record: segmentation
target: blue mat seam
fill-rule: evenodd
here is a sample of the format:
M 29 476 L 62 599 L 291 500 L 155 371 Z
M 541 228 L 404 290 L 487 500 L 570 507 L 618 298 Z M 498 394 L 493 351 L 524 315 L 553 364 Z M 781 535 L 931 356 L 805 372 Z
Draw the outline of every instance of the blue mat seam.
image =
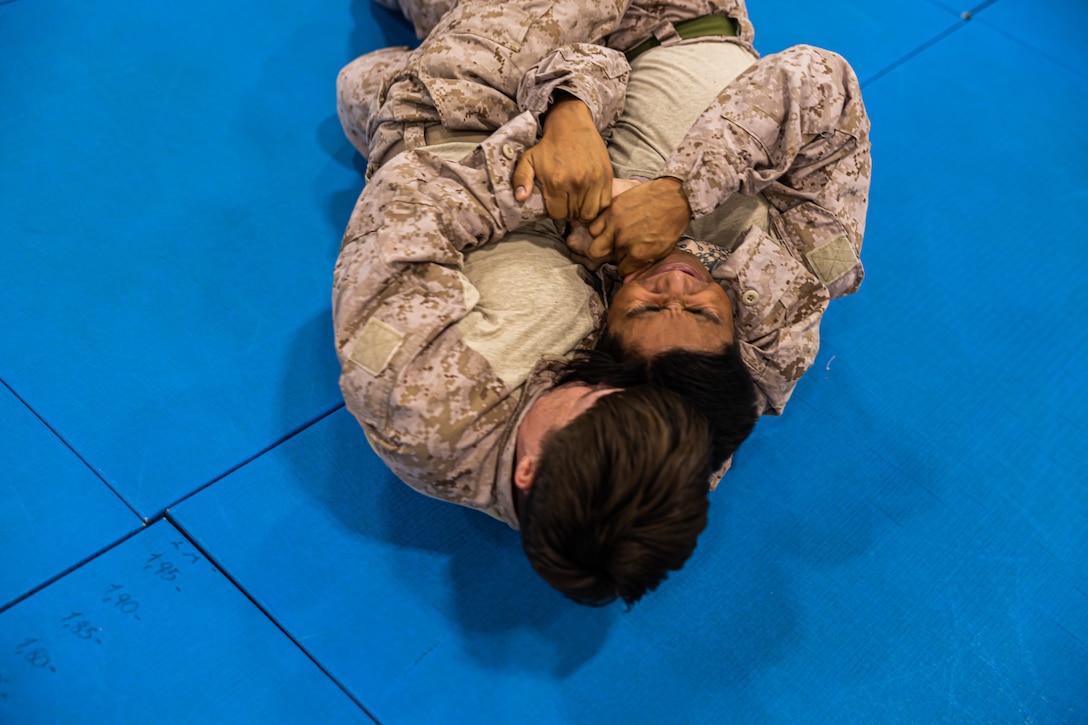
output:
M 0 377 L 0 383 L 33 415 L 98 479 L 139 519 L 146 524 L 147 520 L 109 483 L 84 457 L 17 392 L 4 380 Z
M 344 403 L 340 403 L 329 410 L 324 412 L 290 432 L 258 452 L 193 490 L 147 519 L 144 522 L 152 522 L 168 517 L 169 509 L 179 505 L 240 469 L 258 459 L 324 419 L 335 413 L 344 407 Z
M 1026 41 L 1021 37 L 1008 32 L 998 25 L 994 25 L 988 22 L 987 23 L 984 18 L 979 22 L 987 28 L 1033 53 L 1071 72 L 1081 78 L 1088 79 L 1088 73 L 1063 60 L 1060 56 L 1053 55 L 1038 47 Z
M 965 20 L 973 19 L 971 18 L 997 2 L 997 0 L 984 0 L 984 2 L 965 12 L 963 16 Z
M 955 32 L 963 27 L 967 24 L 967 20 L 961 20 L 955 24 L 928 41 L 924 43 L 902 57 L 898 59 L 868 78 L 860 82 L 862 88 L 868 87 L 872 83 L 913 59 L 950 36 Z
M 126 534 L 116 541 L 93 553 L 60 573 L 33 587 L 28 591 L 9 602 L 0 606 L 0 614 L 1 614 L 43 590 L 89 563 L 126 542 L 147 528 L 142 522 L 137 528 Z
M 255 599 L 245 587 L 230 574 L 222 563 L 198 542 L 195 536 L 186 529 L 182 522 L 167 512 L 163 518 L 181 532 L 190 544 L 215 566 L 217 571 L 228 580 L 233 587 L 238 591 L 293 644 L 367 716 L 377 725 L 383 725 L 344 684 L 328 670 L 267 610 Z

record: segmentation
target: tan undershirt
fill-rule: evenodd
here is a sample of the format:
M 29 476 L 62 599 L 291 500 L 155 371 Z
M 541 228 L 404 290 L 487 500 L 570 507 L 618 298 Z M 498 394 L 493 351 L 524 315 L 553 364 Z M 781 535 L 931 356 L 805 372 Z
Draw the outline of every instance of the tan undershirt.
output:
M 752 54 L 735 44 L 719 40 L 699 39 L 686 43 L 654 48 L 640 55 L 633 61 L 623 114 L 612 130 L 608 148 L 617 178 L 648 179 L 656 177 L 669 157 L 694 123 L 722 89 L 756 61 Z M 713 213 L 692 222 L 687 233 L 697 239 L 733 249 L 743 233 L 753 225 L 767 229 L 769 222 L 766 203 L 762 198 L 735 195 Z
M 466 344 L 485 358 L 498 377 L 512 389 L 522 385 L 537 362 L 543 357 L 565 355 L 577 347 L 595 327 L 589 301 L 595 293 L 587 282 L 588 274 L 582 266 L 571 261 L 563 239 L 552 222 L 542 221 L 522 228 L 497 241 L 465 253 L 463 269 L 466 304 L 470 310 L 455 326 Z M 477 146 L 471 143 L 451 142 L 427 147 L 427 151 L 453 161 L 463 158 Z

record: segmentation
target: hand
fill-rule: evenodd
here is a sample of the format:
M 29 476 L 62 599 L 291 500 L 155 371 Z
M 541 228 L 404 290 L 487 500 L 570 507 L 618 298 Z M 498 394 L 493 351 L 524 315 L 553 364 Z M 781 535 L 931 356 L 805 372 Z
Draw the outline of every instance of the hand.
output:
M 587 222 L 593 221 L 611 202 L 612 167 L 605 144 L 596 128 L 588 108 L 582 101 L 572 97 L 566 97 L 553 104 L 545 117 L 541 141 L 522 154 L 515 168 L 513 179 L 516 200 L 520 202 L 527 200 L 536 181 L 542 188 L 547 212 L 551 218 Z
M 671 177 L 662 177 L 639 185 L 613 199 L 611 206 L 588 226 L 593 239 L 586 256 L 596 260 L 603 260 L 611 256 L 618 264 L 620 274 L 625 275 L 658 261 L 671 252 L 690 221 L 691 211 L 679 180 Z
M 571 222 L 570 230 L 567 235 L 566 242 L 572 261 L 581 264 L 591 271 L 595 271 L 603 264 L 611 260 L 609 258 L 593 259 L 587 256 L 592 239 L 587 226 L 579 221 Z M 612 179 L 612 196 L 613 200 L 624 192 L 638 185 L 638 181 L 623 179 Z

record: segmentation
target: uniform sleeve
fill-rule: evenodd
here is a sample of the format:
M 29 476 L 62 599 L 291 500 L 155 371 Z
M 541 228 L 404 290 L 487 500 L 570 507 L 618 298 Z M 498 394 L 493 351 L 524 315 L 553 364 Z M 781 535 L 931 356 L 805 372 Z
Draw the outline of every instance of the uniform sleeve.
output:
M 579 0 L 518 0 L 504 3 L 470 2 L 459 4 L 446 14 L 412 55 L 407 68 L 390 82 L 389 96 L 397 96 L 395 85 L 401 84 L 406 98 L 392 98 L 394 105 L 376 115 L 379 123 L 434 122 L 432 109 L 446 128 L 454 130 L 493 131 L 517 114 L 517 92 L 527 73 L 550 53 L 563 46 L 597 41 L 618 24 L 631 0 L 600 0 L 590 3 Z M 385 106 L 388 98 L 380 97 L 378 106 Z
M 424 493 L 461 504 L 484 508 L 493 505 L 492 482 L 480 470 L 494 464 L 498 446 L 518 401 L 481 356 L 465 345 L 455 326 L 475 306 L 478 295 L 463 273 L 463 253 L 501 237 L 530 218 L 545 218 L 542 201 L 535 197 L 526 204 L 515 203 L 509 184 L 516 152 L 535 141 L 537 126 L 531 114 L 523 114 L 506 126 L 459 163 L 447 161 L 421 150 L 397 155 L 378 171 L 357 202 L 344 237 L 333 278 L 333 315 L 336 349 L 342 365 L 341 388 L 348 408 L 362 425 L 374 449 L 400 478 Z
M 629 78 L 630 68 L 626 58 L 622 53 L 601 46 L 581 43 L 561 47 L 549 54 L 526 74 L 518 89 L 517 97 L 519 109 L 533 113 L 537 120 L 549 107 L 557 92 L 565 92 L 583 101 L 591 112 L 597 129 L 602 132 L 616 122 L 623 110 L 627 82 Z
M 859 259 L 865 224 L 870 174 L 869 123 L 855 74 L 845 60 L 832 52 L 807 46 L 797 46 L 781 53 L 763 58 L 725 88 L 694 125 L 664 167 L 661 175 L 680 179 L 695 217 L 706 215 L 734 194 L 762 194 L 778 212 L 774 220 L 776 230 L 835 297 L 855 291 L 863 274 Z

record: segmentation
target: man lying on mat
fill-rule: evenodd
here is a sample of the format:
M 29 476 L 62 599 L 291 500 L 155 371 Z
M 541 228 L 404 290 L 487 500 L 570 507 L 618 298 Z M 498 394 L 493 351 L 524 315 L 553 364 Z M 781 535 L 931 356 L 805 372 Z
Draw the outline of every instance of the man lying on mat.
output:
M 542 350 L 565 353 L 576 346 L 570 342 L 595 327 L 596 298 L 561 254 L 555 229 L 538 224 L 495 245 L 476 247 L 544 211 L 538 197 L 524 209 L 512 201 L 509 181 L 514 159 L 536 139 L 535 115 L 517 119 L 481 145 L 435 147 L 460 163 L 416 151 L 396 157 L 392 170 L 376 172 L 355 211 L 337 273 L 338 349 L 344 362 L 344 394 L 379 455 L 406 481 L 426 493 L 483 509 L 522 529 L 523 542 L 533 564 L 549 582 L 575 599 L 596 603 L 618 596 L 632 602 L 686 560 L 705 521 L 707 484 L 700 452 L 669 447 L 700 440 L 699 432 L 675 427 L 700 420 L 689 402 L 694 399 L 715 419 L 714 463 L 723 464 L 751 428 L 758 410 L 777 412 L 793 386 L 774 364 L 791 353 L 788 345 L 761 347 L 768 324 L 810 323 L 812 311 L 798 302 L 770 316 L 737 315 L 737 331 L 729 329 L 733 314 L 716 312 L 718 333 L 681 335 L 679 347 L 699 348 L 714 334 L 729 355 L 674 351 L 652 355 L 653 337 L 633 334 L 644 342 L 633 358 L 623 348 L 624 321 L 658 313 L 623 314 L 618 334 L 606 337 L 629 361 L 567 364 L 545 361 L 530 369 Z M 707 41 L 644 53 L 635 73 L 653 81 L 640 92 L 652 100 L 655 85 L 703 51 L 719 78 L 686 94 L 687 122 L 678 117 L 654 138 L 679 138 L 715 93 L 755 59 L 737 44 Z M 415 283 L 400 307 L 391 306 L 390 284 L 367 285 L 357 258 L 365 239 L 413 261 L 400 270 Z M 754 270 L 750 264 L 722 265 L 729 257 L 715 247 L 687 242 L 687 248 L 713 264 L 716 283 L 701 287 L 721 304 L 735 305 L 728 294 Z M 754 248 L 744 219 L 771 215 L 757 205 L 729 203 L 712 237 L 740 250 Z M 663 163 L 672 148 L 654 148 L 640 157 L 637 132 L 612 146 L 617 167 L 655 176 L 646 159 L 657 153 Z M 654 283 L 689 285 L 697 266 L 689 260 L 657 267 L 630 282 L 655 295 Z M 408 271 L 427 256 L 422 240 L 431 232 L 442 236 L 439 266 L 456 277 L 455 285 L 440 285 L 435 272 Z M 594 464 L 571 452 L 587 449 L 584 433 L 559 437 L 580 422 L 616 438 Z M 597 134 L 609 89 L 580 90 L 575 83 L 564 88 L 593 107 Z M 544 138 L 579 133 L 556 105 L 546 118 Z M 551 395 L 573 395 L 581 406 L 547 418 Z M 656 427 L 642 441 L 631 435 L 635 409 Z M 758 390 L 751 387 L 745 351 L 750 348 L 766 362 L 755 371 Z M 419 326 L 402 312 L 426 309 L 425 330 L 404 348 Z M 656 518 L 680 533 L 662 536 L 660 525 L 647 537 L 645 522 Z M 369 313 L 357 303 L 361 288 L 382 304 Z M 378 51 L 378 61 L 395 68 L 395 51 Z M 521 158 L 546 160 L 544 142 Z M 733 360 L 731 369 L 688 363 Z M 340 96 L 342 106 L 361 97 L 357 88 Z M 424 218 L 427 234 L 403 234 Z M 642 499 L 658 507 L 646 513 L 630 503 Z M 765 300 L 774 308 L 790 297 L 771 294 Z M 539 329 L 549 320 L 567 339 Z M 523 290 L 544 287 L 547 303 Z M 702 308 L 690 305 L 679 314 L 705 316 Z M 356 73 L 376 87 L 397 85 Z M 689 403 L 668 394 L 668 386 L 685 392 Z M 704 376 L 693 383 L 683 380 L 692 368 Z M 535 78 L 547 77 L 556 67 L 545 65 Z M 539 251 L 539 259 L 521 256 L 525 248 Z M 621 80 L 622 73 L 606 70 L 602 77 Z M 565 61 L 584 50 L 564 49 Z M 680 473 L 672 462 L 695 464 Z M 699 69 L 694 74 L 701 81 L 714 77 Z M 821 63 L 832 57 L 808 50 Z M 652 128 L 654 113 L 640 123 Z

